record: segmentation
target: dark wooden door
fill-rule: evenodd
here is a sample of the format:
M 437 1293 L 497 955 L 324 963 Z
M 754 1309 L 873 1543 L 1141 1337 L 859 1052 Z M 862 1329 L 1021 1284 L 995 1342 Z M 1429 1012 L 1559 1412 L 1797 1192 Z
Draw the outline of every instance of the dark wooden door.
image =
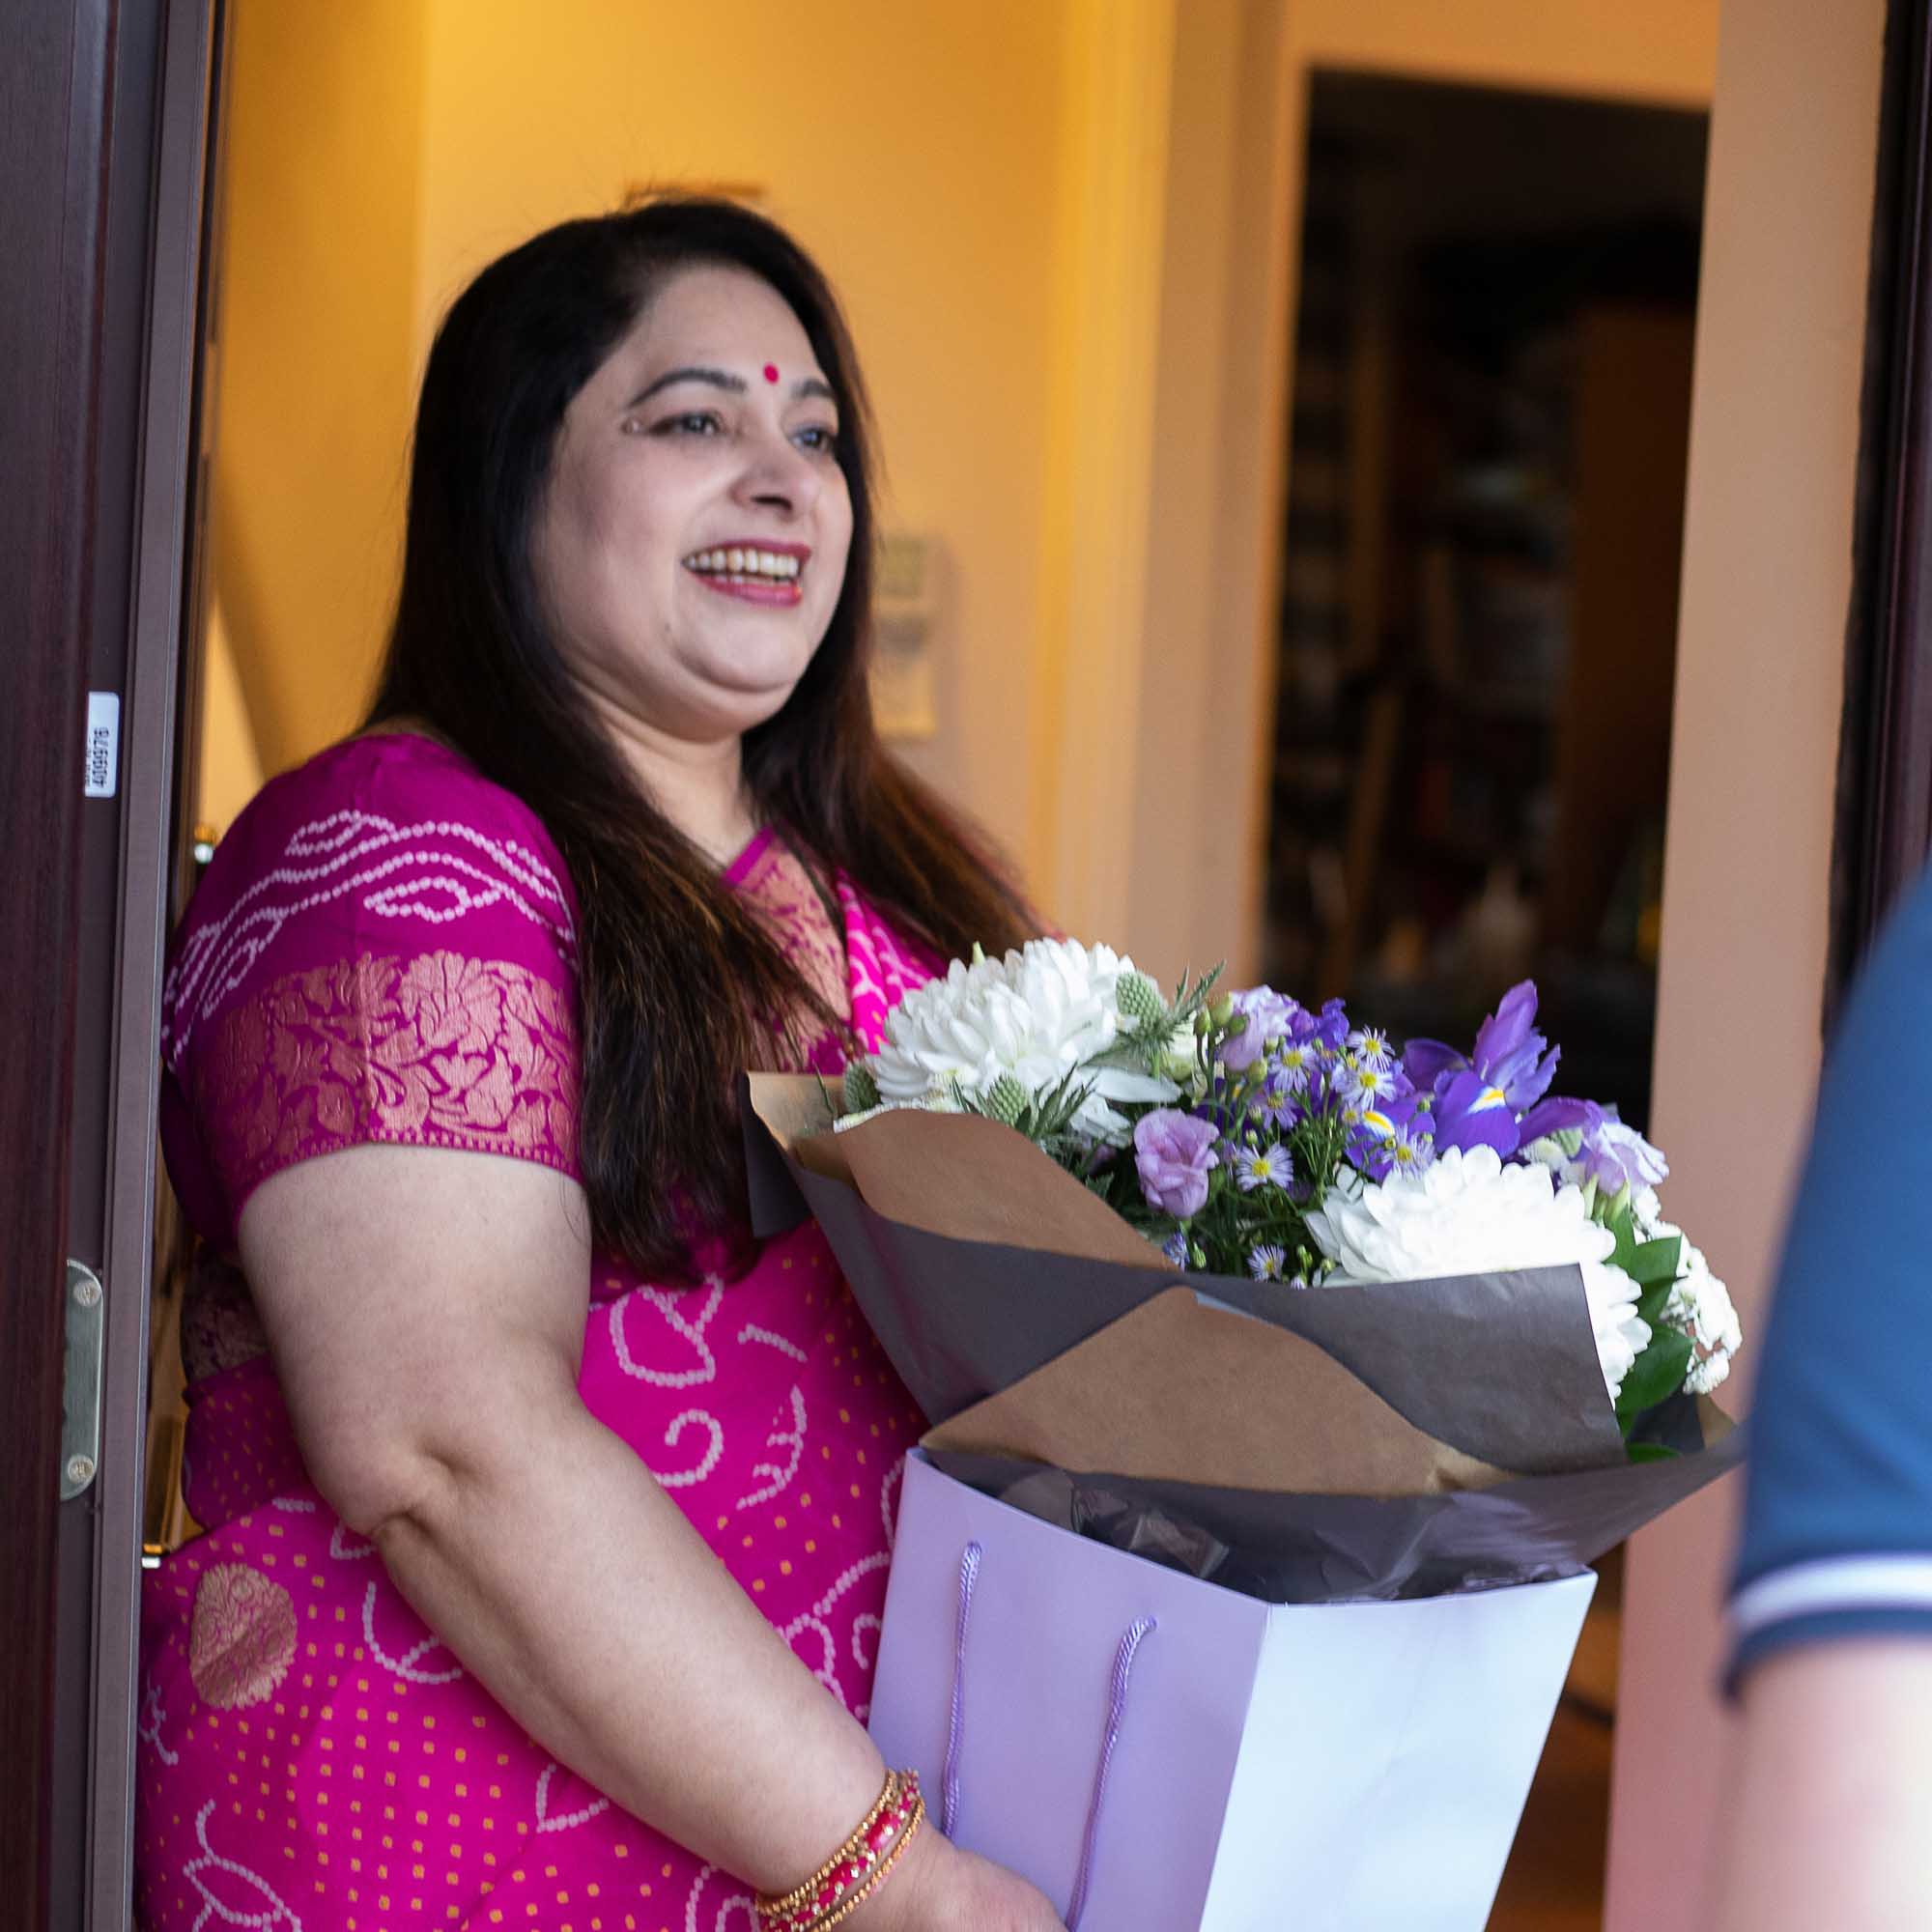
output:
M 159 963 L 169 867 L 195 363 L 215 0 L 11 0 L 0 77 L 0 830 L 12 861 L 0 916 L 0 1466 L 6 1470 L 0 1582 L 0 1856 L 10 1924 L 105 1929 L 126 1925 L 133 1738 Z M 63 1365 L 70 1261 L 102 1284 L 99 1435 L 62 1446 Z

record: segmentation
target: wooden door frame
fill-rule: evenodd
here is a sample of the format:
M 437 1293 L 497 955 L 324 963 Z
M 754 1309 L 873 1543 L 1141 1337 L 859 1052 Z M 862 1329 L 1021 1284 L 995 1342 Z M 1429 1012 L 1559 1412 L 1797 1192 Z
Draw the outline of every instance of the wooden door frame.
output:
M 91 454 L 99 403 L 106 128 L 118 8 L 109 0 L 20 0 L 0 71 L 0 114 L 10 192 L 0 202 L 0 822 L 15 858 L 15 880 L 0 928 L 0 1465 L 8 1474 L 8 1557 L 0 1571 L 0 1752 L 8 1766 L 8 1803 L 0 1811 L 0 1868 L 14 1876 L 28 1925 L 46 1924 L 51 1886 L 57 1461 L 61 1430 L 62 1283 L 65 1277 L 83 797 L 74 773 L 83 731 L 98 502 Z
M 0 1563 L 0 1870 L 24 1926 L 124 1927 L 128 1912 L 147 1308 L 150 1289 L 160 948 L 166 904 L 174 733 L 214 0 L 14 0 L 0 77 L 0 158 L 10 189 L 0 208 L 0 797 L 16 883 L 0 923 L 0 1463 L 8 1471 L 5 1561 Z M 66 1261 L 81 1260 L 103 1281 L 106 1338 L 99 1463 L 83 1493 L 59 1500 Z M 83 797 L 84 728 L 90 692 L 119 698 L 120 737 L 112 796 Z
M 1823 1001 L 1828 1031 L 1861 955 L 1900 895 L 1919 874 L 1932 851 L 1932 34 L 1927 0 L 1891 0 L 1888 14 L 1872 232 L 1854 547 L 1831 889 L 1830 949 Z

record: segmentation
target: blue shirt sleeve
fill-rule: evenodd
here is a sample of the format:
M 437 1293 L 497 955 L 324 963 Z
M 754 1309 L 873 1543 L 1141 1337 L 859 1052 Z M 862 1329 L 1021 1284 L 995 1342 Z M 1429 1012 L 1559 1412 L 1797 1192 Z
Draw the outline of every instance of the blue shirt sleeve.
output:
M 1762 1657 L 1787 1646 L 1873 1632 L 1932 1634 L 1932 1120 L 1920 1109 L 1932 1101 L 1932 872 L 1920 879 L 1874 949 L 1828 1058 L 1811 1147 L 1803 1171 L 1762 1350 L 1754 1399 L 1744 1528 L 1731 1596 L 1732 1686 Z

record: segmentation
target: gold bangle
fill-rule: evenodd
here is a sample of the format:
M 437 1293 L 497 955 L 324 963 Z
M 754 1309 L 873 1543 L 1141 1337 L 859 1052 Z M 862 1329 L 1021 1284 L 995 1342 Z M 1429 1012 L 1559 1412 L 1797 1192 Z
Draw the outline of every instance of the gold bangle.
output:
M 860 1907 L 884 1882 L 925 1818 L 926 1810 L 923 1795 L 915 1799 L 904 1824 L 886 1854 L 857 1891 L 833 1906 L 825 1916 L 810 1922 L 803 1932 L 830 1932 Z
M 865 1839 L 882 1816 L 899 1804 L 905 1789 L 905 1776 L 896 1770 L 889 1769 L 879 1797 L 867 1814 L 827 1861 L 802 1883 L 781 1895 L 759 1895 L 755 1901 L 759 1918 L 773 1920 L 795 1913 L 840 1866 L 865 1850 Z

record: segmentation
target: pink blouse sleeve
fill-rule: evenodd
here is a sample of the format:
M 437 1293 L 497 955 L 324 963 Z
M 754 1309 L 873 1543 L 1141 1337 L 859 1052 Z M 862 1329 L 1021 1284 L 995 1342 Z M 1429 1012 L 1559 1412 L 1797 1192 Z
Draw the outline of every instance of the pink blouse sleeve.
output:
M 359 1144 L 382 1143 L 492 1152 L 576 1173 L 578 1093 L 575 904 L 562 864 L 533 812 L 449 753 L 422 738 L 396 734 L 341 745 L 268 786 L 224 838 L 172 947 L 163 1001 L 162 1141 L 172 1179 L 190 1220 L 207 1239 L 229 1249 L 242 1206 L 260 1183 L 290 1165 Z

